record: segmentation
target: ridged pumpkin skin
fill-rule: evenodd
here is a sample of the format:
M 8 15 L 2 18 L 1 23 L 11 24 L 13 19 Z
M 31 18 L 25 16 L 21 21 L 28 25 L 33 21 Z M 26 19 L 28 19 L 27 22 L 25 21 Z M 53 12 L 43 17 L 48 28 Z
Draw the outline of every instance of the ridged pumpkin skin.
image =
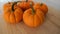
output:
M 40 3 L 36 3 L 34 6 L 34 9 L 40 9 L 46 16 L 47 11 L 48 13 L 48 8 L 46 4 L 41 3 L 40 5 Z
M 26 2 L 24 1 L 20 2 L 17 3 L 17 4 L 19 7 L 23 9 L 23 11 L 24 11 L 30 8 L 30 2 L 32 2 L 32 5 L 34 5 L 34 2 L 31 1 Z
M 7 2 L 9 3 L 5 3 L 3 6 L 3 8 L 4 12 L 10 8 L 11 8 L 11 6 L 13 2 Z
M 16 5 L 14 5 L 14 11 L 12 11 L 12 6 L 11 8 L 12 4 L 9 9 L 9 7 L 6 8 L 8 8 L 4 13 L 4 19 L 9 23 L 17 23 L 21 21 L 23 16 L 23 12 L 22 9 L 21 9 Z
M 42 13 L 43 12 L 38 9 L 34 11 L 36 12 L 33 14 L 32 13 L 32 9 L 29 9 L 25 11 L 23 15 L 23 20 L 26 25 L 30 27 L 37 27 L 37 26 L 42 24 L 44 20 L 44 14 Z

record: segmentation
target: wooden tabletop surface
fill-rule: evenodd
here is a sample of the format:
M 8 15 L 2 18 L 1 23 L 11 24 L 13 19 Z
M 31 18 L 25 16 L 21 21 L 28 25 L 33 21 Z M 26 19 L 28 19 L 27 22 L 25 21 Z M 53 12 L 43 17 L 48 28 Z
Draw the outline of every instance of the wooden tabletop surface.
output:
M 0 5 L 0 34 L 60 34 L 60 0 L 47 0 L 47 2 L 41 1 L 47 4 L 48 6 L 49 11 L 48 12 L 45 18 L 45 19 L 44 23 L 40 26 L 36 28 L 31 28 L 27 26 L 22 22 L 15 24 L 10 24 L 6 23 L 3 17 L 3 13 L 2 6 L 4 3 L 1 2 Z M 37 2 L 36 0 L 35 2 Z

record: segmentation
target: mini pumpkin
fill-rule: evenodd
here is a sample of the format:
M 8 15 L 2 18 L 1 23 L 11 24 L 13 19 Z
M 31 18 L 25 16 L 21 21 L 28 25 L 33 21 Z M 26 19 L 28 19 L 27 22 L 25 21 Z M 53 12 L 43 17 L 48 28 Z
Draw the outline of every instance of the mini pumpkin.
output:
M 8 8 L 4 13 L 4 19 L 9 23 L 17 23 L 21 21 L 23 16 L 23 12 L 21 8 L 18 7 L 15 3 L 15 2 L 9 7 L 11 8 L 7 7 Z
M 3 10 L 5 11 L 10 8 L 12 7 L 9 6 L 11 6 L 13 2 L 8 2 L 7 4 L 6 2 L 3 6 Z
M 23 15 L 23 20 L 26 25 L 30 27 L 37 27 L 37 26 L 42 24 L 44 20 L 44 15 L 42 11 L 38 9 L 34 9 L 32 6 L 31 8 L 25 11 Z
M 23 9 L 23 11 L 24 11 L 30 8 L 30 2 L 32 2 L 32 5 L 34 5 L 34 2 L 30 1 L 26 0 L 27 1 L 18 2 L 17 4 L 19 7 Z
M 46 4 L 41 3 L 40 5 L 40 3 L 36 3 L 34 6 L 34 9 L 40 9 L 46 16 L 47 11 L 48 13 L 48 8 Z

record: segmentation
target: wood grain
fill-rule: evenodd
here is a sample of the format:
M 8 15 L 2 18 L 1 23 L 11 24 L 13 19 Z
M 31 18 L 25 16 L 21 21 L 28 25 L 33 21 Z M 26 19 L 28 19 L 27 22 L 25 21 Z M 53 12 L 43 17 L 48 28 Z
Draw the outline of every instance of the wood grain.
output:
M 60 1 L 59 3 L 60 0 L 47 0 L 47 2 L 42 1 L 43 2 L 47 4 L 48 6 L 49 11 L 48 12 L 45 18 L 45 19 L 44 23 L 40 26 L 36 28 L 31 28 L 27 26 L 22 22 L 16 24 L 12 24 L 6 23 L 3 17 L 3 8 L 2 7 L 4 3 L 2 1 L 0 4 L 0 34 L 60 34 L 60 6 L 59 8 L 60 4 L 59 6 Z M 34 0 L 34 2 L 38 2 L 37 0 Z M 41 2 L 40 0 L 39 3 L 40 2 Z

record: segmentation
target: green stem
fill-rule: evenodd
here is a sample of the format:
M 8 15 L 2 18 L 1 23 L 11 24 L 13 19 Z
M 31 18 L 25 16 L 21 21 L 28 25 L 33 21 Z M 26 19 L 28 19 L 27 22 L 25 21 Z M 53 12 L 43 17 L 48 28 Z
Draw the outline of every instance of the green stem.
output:
M 16 2 L 15 1 L 12 5 L 12 10 L 14 13 L 14 5 L 18 3 Z
M 14 11 L 14 5 L 18 3 L 19 2 L 20 2 L 22 1 L 17 1 L 16 3 L 15 1 L 12 5 L 12 11 Z
M 30 4 L 32 10 L 32 14 L 36 13 L 35 12 L 35 11 L 32 5 L 32 1 Z

